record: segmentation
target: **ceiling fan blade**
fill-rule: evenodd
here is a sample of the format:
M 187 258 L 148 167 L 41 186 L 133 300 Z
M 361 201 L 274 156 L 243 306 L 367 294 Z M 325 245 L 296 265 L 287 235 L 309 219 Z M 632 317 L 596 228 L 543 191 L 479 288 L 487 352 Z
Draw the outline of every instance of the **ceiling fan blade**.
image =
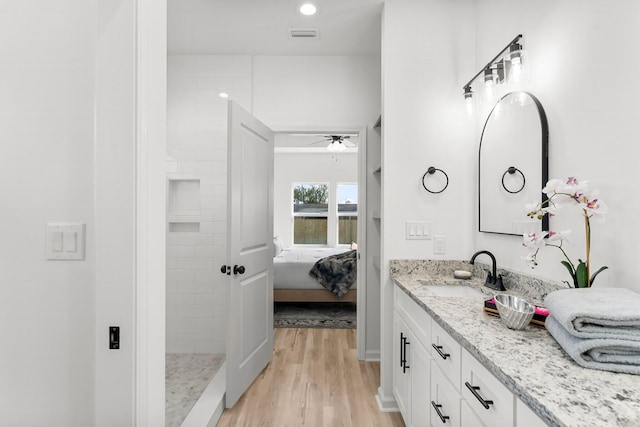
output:
M 307 144 L 310 145 L 314 145 L 316 144 L 329 142 L 332 140 L 330 139 L 324 139 L 322 140 L 317 141 Z

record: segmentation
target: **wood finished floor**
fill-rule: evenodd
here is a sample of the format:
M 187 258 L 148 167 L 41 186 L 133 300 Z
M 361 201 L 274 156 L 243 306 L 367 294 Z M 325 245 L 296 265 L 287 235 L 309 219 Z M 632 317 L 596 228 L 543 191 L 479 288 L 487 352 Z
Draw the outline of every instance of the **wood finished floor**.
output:
M 375 397 L 379 383 L 379 363 L 358 361 L 356 354 L 356 329 L 311 329 L 277 328 L 275 333 L 274 358 L 233 408 L 224 410 L 217 427 L 238 426 L 280 426 L 295 427 L 300 426 L 405 427 L 400 414 L 379 412 Z

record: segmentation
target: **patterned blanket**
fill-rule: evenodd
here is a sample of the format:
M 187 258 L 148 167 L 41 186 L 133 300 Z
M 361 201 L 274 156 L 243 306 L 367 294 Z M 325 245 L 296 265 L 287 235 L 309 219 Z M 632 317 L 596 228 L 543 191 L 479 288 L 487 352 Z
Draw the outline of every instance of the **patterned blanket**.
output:
M 327 289 L 338 297 L 342 297 L 356 281 L 357 277 L 357 266 L 356 268 L 357 253 L 356 249 L 350 251 L 325 257 L 317 261 L 309 272 L 310 275 L 316 279 Z

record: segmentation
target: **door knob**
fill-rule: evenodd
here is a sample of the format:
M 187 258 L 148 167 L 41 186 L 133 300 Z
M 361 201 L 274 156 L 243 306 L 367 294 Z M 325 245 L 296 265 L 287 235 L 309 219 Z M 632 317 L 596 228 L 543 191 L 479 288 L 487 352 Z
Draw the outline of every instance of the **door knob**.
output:
M 230 275 L 231 273 L 231 267 L 227 265 L 222 265 L 220 269 L 221 273 L 224 274 Z
M 245 267 L 241 265 L 240 266 L 236 265 L 234 265 L 233 270 L 234 275 L 237 274 L 244 274 L 245 272 Z

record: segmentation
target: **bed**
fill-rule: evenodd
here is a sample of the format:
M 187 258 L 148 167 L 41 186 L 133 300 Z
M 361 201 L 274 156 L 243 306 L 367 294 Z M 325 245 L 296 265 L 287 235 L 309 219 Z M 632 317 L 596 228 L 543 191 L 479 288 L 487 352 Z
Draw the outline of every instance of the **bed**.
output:
M 350 248 L 311 248 L 295 249 L 280 249 L 274 259 L 274 302 L 356 302 L 357 298 L 356 283 L 352 285 L 349 291 L 339 298 L 321 284 L 316 278 L 308 274 L 317 261 L 328 256 L 349 252 Z

